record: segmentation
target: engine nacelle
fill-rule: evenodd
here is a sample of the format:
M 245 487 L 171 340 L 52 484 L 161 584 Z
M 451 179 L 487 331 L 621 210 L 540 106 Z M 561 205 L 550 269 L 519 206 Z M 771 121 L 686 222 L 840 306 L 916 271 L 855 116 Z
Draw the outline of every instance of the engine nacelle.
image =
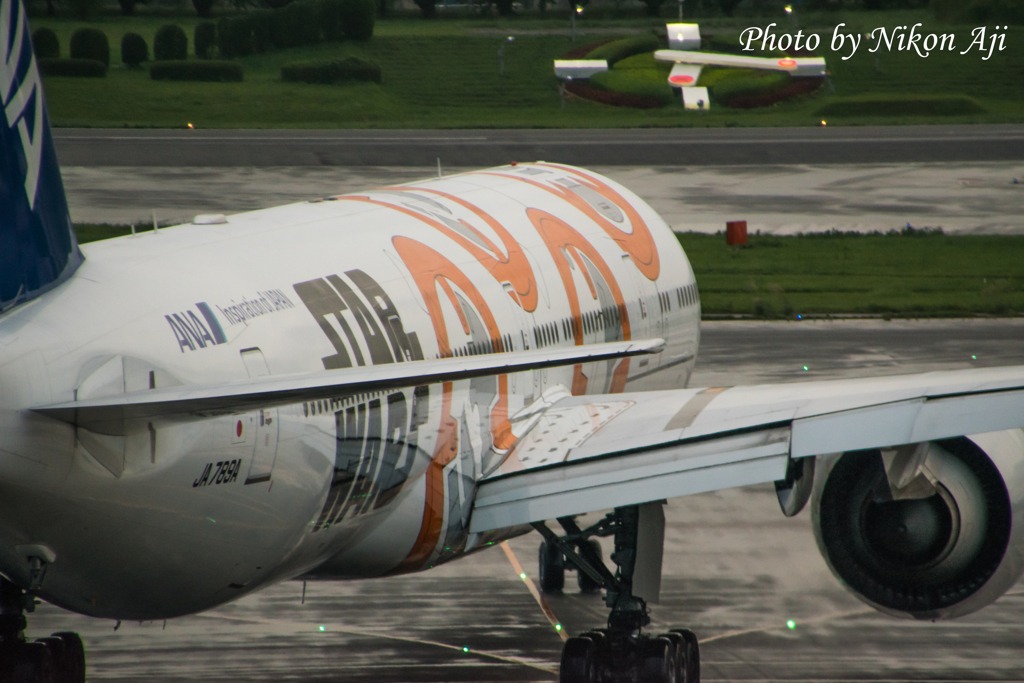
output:
M 931 620 L 958 617 L 975 611 L 998 599 L 1024 571 L 1024 523 L 1015 523 L 1024 513 L 1024 430 L 1011 430 L 884 449 L 875 449 L 820 457 L 817 464 L 811 515 L 818 545 L 833 574 L 863 601 L 883 612 L 900 617 Z

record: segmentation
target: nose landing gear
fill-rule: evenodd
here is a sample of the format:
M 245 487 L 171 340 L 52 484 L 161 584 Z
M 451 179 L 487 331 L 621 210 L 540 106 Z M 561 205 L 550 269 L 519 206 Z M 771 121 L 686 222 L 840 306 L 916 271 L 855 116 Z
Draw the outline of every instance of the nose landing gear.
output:
M 26 641 L 24 633 L 27 623 L 24 613 L 33 611 L 36 603 L 35 599 L 7 579 L 0 577 L 0 680 L 15 683 L 84 683 L 86 666 L 84 648 L 81 638 L 75 633 L 63 632 L 31 642 Z
M 655 597 L 660 587 L 661 544 L 663 540 L 663 522 L 650 524 L 651 514 L 641 514 L 641 505 L 617 508 L 598 523 L 582 530 L 571 517 L 557 519 L 567 534 L 560 537 L 542 522 L 532 524 L 545 538 L 541 548 L 541 567 L 549 576 L 557 565 L 561 571 L 561 560 L 573 566 L 592 585 L 605 589 L 605 603 L 611 610 L 606 628 L 590 631 L 569 639 L 563 649 L 560 667 L 560 683 L 700 683 L 699 651 L 697 640 L 691 630 L 679 629 L 655 636 L 642 631 L 651 623 L 646 601 L 636 593 L 652 596 L 650 585 L 640 588 L 642 581 L 651 582 L 652 563 L 637 550 L 651 552 L 652 539 L 656 539 L 656 586 L 652 589 Z M 593 536 L 614 536 L 615 550 L 610 557 L 617 566 L 614 575 L 609 571 L 594 548 Z M 549 581 L 550 588 L 561 589 L 560 582 Z

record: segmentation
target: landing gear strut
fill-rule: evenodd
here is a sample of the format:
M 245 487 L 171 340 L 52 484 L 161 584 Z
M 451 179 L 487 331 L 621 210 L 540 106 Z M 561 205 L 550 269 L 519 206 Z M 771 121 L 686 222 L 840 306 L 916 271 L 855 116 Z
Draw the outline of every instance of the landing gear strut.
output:
M 24 633 L 27 623 L 24 613 L 34 611 L 36 599 L 6 579 L 0 576 L 0 680 L 15 683 L 85 683 L 85 655 L 81 638 L 75 633 L 63 632 L 31 642 L 26 641 Z
M 569 639 L 562 650 L 559 683 L 699 683 L 700 674 L 698 642 L 691 630 L 679 629 L 655 636 L 642 630 L 650 624 L 649 609 L 644 599 L 634 593 L 638 554 L 638 542 L 642 534 L 640 505 L 617 508 L 596 524 L 582 530 L 571 517 L 557 519 L 566 534 L 560 537 L 542 522 L 532 524 L 544 537 L 540 554 L 542 579 L 562 576 L 562 563 L 571 564 L 579 573 L 581 589 L 586 576 L 587 585 L 605 589 L 605 603 L 611 609 L 606 628 L 590 631 Z M 615 549 L 610 558 L 617 566 L 614 574 L 605 566 L 593 536 L 613 536 Z M 550 579 L 549 586 L 558 583 Z

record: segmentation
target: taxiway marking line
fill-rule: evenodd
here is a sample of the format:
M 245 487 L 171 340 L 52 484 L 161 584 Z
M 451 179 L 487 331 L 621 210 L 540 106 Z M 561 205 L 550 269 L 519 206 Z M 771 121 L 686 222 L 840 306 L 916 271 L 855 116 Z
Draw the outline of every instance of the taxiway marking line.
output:
M 526 584 L 527 588 L 538 604 L 546 617 L 564 642 L 568 640 L 568 635 L 561 625 L 554 613 L 541 594 L 532 580 L 523 570 L 513 551 L 507 543 L 503 541 L 500 545 L 508 558 L 515 572 Z
M 477 655 L 511 664 L 528 667 L 549 673 L 557 673 L 557 668 L 536 664 L 524 660 L 475 649 L 465 649 L 464 647 L 440 642 L 395 635 L 373 631 L 355 629 L 342 626 L 330 625 L 327 632 L 338 632 L 350 635 L 380 638 L 447 649 L 467 654 Z M 233 616 L 207 613 L 199 617 L 246 623 L 261 623 L 271 625 L 281 623 L 276 620 L 264 618 L 250 617 L 237 617 Z

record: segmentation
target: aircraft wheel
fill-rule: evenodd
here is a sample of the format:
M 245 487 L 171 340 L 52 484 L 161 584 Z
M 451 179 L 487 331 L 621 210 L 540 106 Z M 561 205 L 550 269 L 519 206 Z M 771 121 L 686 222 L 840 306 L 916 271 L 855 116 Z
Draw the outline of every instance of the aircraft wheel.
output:
M 61 683 L 57 676 L 57 667 L 50 648 L 45 643 L 35 642 L 21 643 L 17 655 L 17 660 L 12 672 L 11 683 Z
M 86 677 L 86 663 L 84 645 L 81 638 L 77 633 L 71 632 L 59 632 L 52 635 L 64 642 L 67 667 L 67 676 L 65 680 L 69 683 L 85 683 Z
M 668 639 L 660 638 L 652 638 L 641 641 L 639 655 L 640 673 L 639 680 L 643 683 L 676 683 L 674 672 L 675 654 L 673 644 Z
M 681 634 L 674 632 L 670 632 L 661 635 L 658 637 L 667 639 L 672 642 L 674 651 L 673 658 L 673 669 L 675 677 L 677 683 L 686 683 L 686 642 Z
M 694 633 L 687 629 L 677 629 L 670 632 L 681 636 L 685 644 L 684 653 L 684 666 L 685 676 L 680 681 L 680 683 L 700 683 L 700 661 L 698 641 Z
M 580 591 L 584 593 L 593 593 L 600 590 L 601 585 L 593 579 L 585 572 L 581 570 L 577 570 L 577 581 Z M 601 544 L 595 539 L 589 539 L 585 541 L 591 552 L 583 555 L 593 564 L 598 565 L 603 562 Z M 585 552 L 582 546 L 580 549 L 582 555 Z
M 559 673 L 559 683 L 596 683 L 598 667 L 597 647 L 594 641 L 587 637 L 575 637 L 569 639 L 564 645 L 561 658 Z
M 52 679 L 54 683 L 72 683 L 71 672 L 71 653 L 69 649 L 61 638 L 52 636 L 36 639 L 35 642 L 43 645 L 48 649 L 52 672 Z
M 587 638 L 593 641 L 600 659 L 600 654 L 606 650 L 607 642 L 607 636 L 605 632 L 601 630 L 593 630 L 581 634 L 581 637 Z
M 542 541 L 539 548 L 539 581 L 541 592 L 559 592 L 564 588 L 565 573 L 564 559 L 558 547 L 550 544 L 546 541 Z

